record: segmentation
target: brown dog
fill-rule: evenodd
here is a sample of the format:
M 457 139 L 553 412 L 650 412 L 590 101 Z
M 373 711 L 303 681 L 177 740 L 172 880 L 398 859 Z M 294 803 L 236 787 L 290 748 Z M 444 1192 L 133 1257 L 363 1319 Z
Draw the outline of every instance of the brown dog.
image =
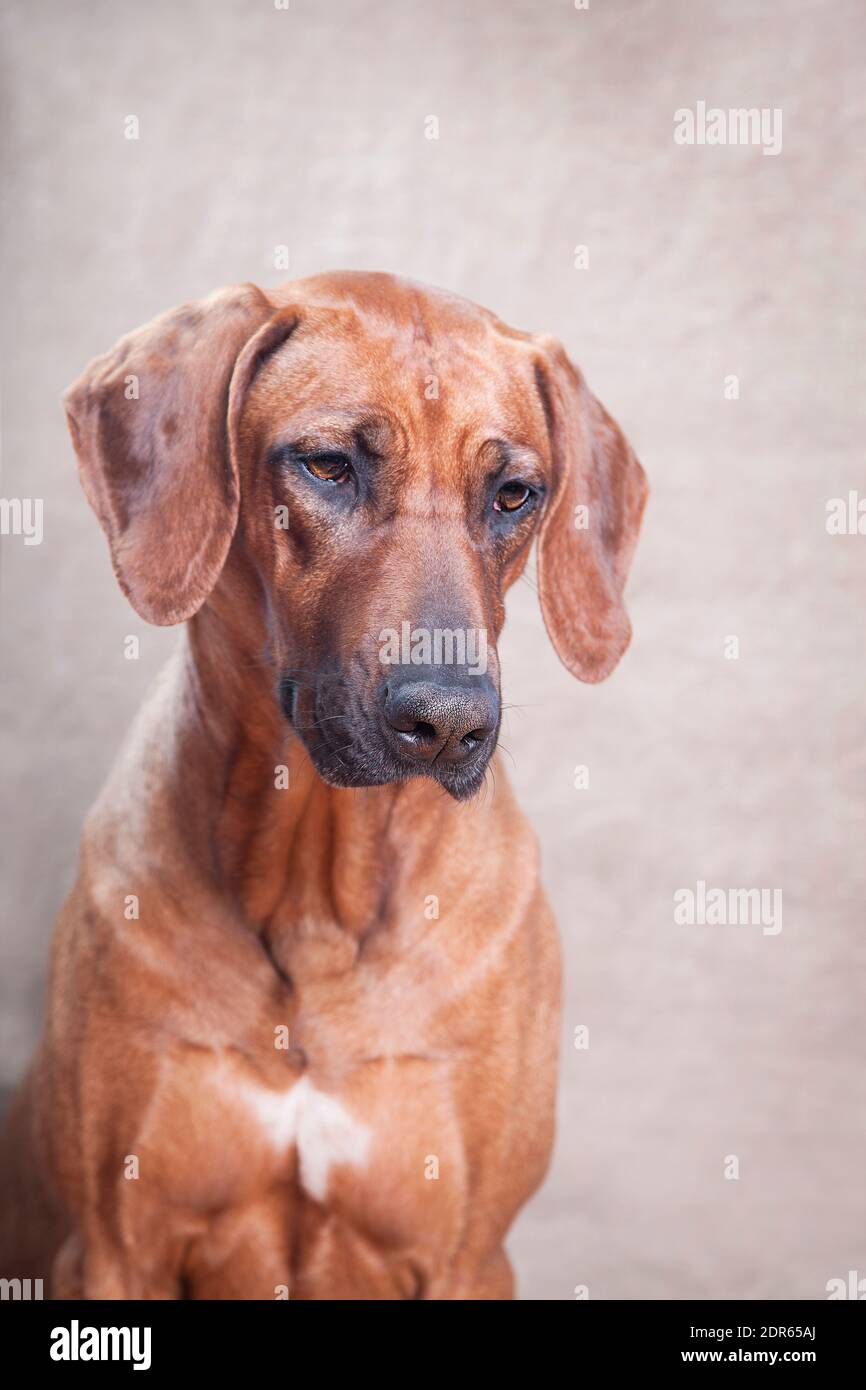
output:
M 141 617 L 161 625 L 189 621 L 183 646 L 144 707 L 85 829 L 79 879 L 58 921 L 45 1035 L 8 1127 L 7 1274 L 48 1278 L 55 1296 L 130 1298 L 509 1298 L 513 1283 L 502 1242 L 515 1213 L 544 1176 L 552 1140 L 559 997 L 558 939 L 539 882 L 536 844 L 499 769 L 494 794 L 460 805 L 480 788 L 499 727 L 498 638 L 505 590 L 521 572 L 536 533 L 541 608 L 558 656 L 579 679 L 598 682 L 612 670 L 630 640 L 622 594 L 646 495 L 644 474 L 624 438 L 555 342 L 514 331 L 471 303 L 385 275 L 338 273 L 267 291 L 241 286 L 163 315 L 93 363 L 65 398 L 84 489 L 105 530 L 119 583 Z

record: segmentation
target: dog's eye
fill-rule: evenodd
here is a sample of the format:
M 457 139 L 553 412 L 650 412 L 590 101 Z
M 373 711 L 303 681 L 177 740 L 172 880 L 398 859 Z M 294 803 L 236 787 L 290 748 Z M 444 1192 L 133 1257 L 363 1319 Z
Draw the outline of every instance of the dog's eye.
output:
M 312 456 L 303 458 L 303 465 L 312 476 L 322 481 L 338 483 L 348 476 L 350 468 L 349 459 L 344 455 L 335 453 Z
M 498 490 L 494 502 L 494 509 L 501 512 L 514 512 L 520 510 L 527 502 L 532 494 L 530 488 L 518 481 L 513 481 L 505 484 Z

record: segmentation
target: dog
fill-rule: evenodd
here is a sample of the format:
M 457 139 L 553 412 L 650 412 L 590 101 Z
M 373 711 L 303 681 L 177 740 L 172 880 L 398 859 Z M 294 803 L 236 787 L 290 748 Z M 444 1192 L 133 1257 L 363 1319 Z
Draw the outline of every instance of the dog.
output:
M 105 532 L 119 586 L 145 621 L 186 625 L 180 649 L 150 694 L 85 825 L 78 879 L 58 919 L 42 1041 L 10 1114 L 5 1144 L 5 1265 L 13 1276 L 46 1278 L 52 1297 L 100 1299 L 510 1299 L 514 1281 L 503 1243 L 515 1214 L 544 1178 L 553 1139 L 560 986 L 559 940 L 540 883 L 537 845 L 502 772 L 479 797 L 500 727 L 499 638 L 505 598 L 537 539 L 539 596 L 545 624 L 561 661 L 582 682 L 609 675 L 631 639 L 622 596 L 646 498 L 646 477 L 626 439 L 555 340 L 513 330 L 469 301 L 385 274 L 339 272 L 268 289 L 239 285 L 161 316 L 94 361 L 63 398 L 84 490 Z

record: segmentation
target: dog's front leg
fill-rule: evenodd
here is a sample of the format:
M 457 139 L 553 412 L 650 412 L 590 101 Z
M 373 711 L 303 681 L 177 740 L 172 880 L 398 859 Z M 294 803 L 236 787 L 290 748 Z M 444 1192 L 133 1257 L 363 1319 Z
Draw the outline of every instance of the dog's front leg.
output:
M 55 1256 L 51 1279 L 51 1298 L 65 1300 L 170 1300 L 183 1298 L 182 1253 L 164 1248 L 126 1252 L 100 1235 L 83 1238 L 74 1231 L 66 1239 Z

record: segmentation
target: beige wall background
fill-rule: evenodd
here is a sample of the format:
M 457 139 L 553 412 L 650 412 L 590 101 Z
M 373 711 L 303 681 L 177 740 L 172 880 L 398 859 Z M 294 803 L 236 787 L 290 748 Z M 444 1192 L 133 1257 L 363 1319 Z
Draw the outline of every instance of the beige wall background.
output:
M 516 1225 L 510 1245 L 524 1298 L 567 1300 L 584 1284 L 593 1298 L 824 1298 L 827 1279 L 866 1269 L 866 1018 L 864 1014 L 864 617 L 866 536 L 827 534 L 826 501 L 866 487 L 863 450 L 864 324 L 862 165 L 866 12 L 858 0 L 595 0 L 582 12 L 569 0 L 291 0 L 285 13 L 268 0 L 100 0 L 41 6 L 15 0 L 4 6 L 3 496 L 44 498 L 44 543 L 2 538 L 3 777 L 2 1074 L 10 1082 L 25 1064 L 36 1035 L 52 919 L 74 875 L 80 823 L 144 690 L 177 636 L 142 624 L 115 588 L 103 539 L 79 489 L 58 396 L 91 357 L 159 310 L 233 280 L 279 283 L 273 248 L 287 244 L 292 277 L 336 266 L 392 270 L 464 293 L 518 326 L 558 334 L 635 444 L 654 488 L 629 592 L 635 643 L 611 681 L 594 689 L 571 682 L 547 644 L 531 580 L 513 591 L 504 649 L 506 744 L 523 803 L 538 831 L 567 961 L 558 1145 L 549 1180 Z M 781 108 L 783 150 L 674 144 L 673 111 L 703 100 L 710 106 Z M 759 926 L 676 926 L 672 894 L 703 879 L 712 886 L 781 889 L 783 930 L 765 936 Z M 141 660 L 124 660 L 125 635 L 140 636 Z M 574 789 L 575 765 L 589 767 L 590 788 Z M 129 114 L 140 118 L 139 141 L 123 138 Z M 728 375 L 739 377 L 739 400 L 723 398 Z M 739 1157 L 739 1180 L 724 1178 L 727 1155 Z M 589 268 L 574 268 L 575 246 L 588 246 Z M 589 1028 L 589 1049 L 573 1048 L 576 1027 Z M 439 117 L 439 140 L 424 137 L 427 116 Z M 739 660 L 724 658 L 728 636 L 739 638 Z

